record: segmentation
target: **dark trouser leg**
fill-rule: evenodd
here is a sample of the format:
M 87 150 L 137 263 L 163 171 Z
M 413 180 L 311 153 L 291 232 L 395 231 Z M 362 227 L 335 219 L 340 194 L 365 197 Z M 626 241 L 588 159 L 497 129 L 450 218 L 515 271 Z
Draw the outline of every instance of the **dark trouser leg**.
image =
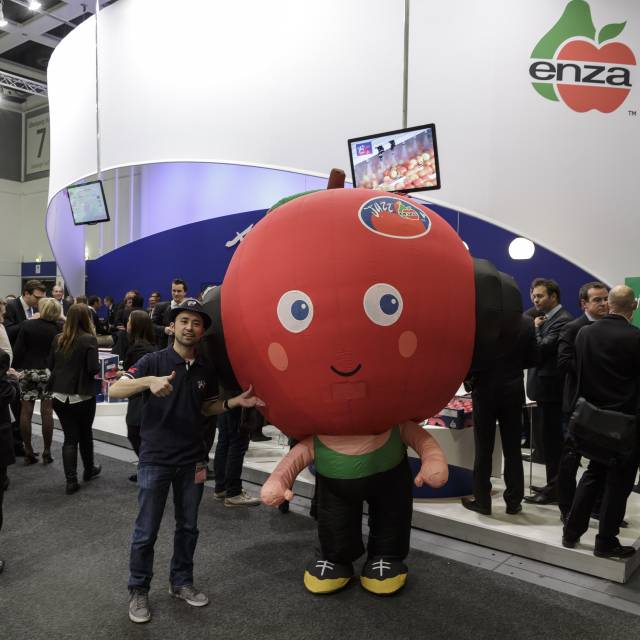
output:
M 14 443 L 14 446 L 16 453 L 21 455 L 24 450 L 24 445 L 20 429 L 20 421 L 21 407 L 22 403 L 20 399 L 17 398 L 10 404 L 15 420 L 12 424 L 12 431 Z
M 561 403 L 551 403 L 541 402 L 539 405 L 542 413 L 543 429 L 543 439 L 545 456 L 546 476 L 547 486 L 554 490 L 556 485 L 560 458 L 563 446 L 562 419 Z
M 70 403 L 63 403 L 54 398 L 53 401 L 53 409 L 58 417 L 64 433 L 63 452 L 63 466 L 66 478 L 68 482 L 77 482 L 77 451 L 79 435 L 79 431 L 73 407 Z
M 362 519 L 364 492 L 364 484 L 362 480 L 337 480 L 321 477 L 317 483 L 317 510 L 318 532 L 322 558 L 331 562 L 341 564 L 349 564 L 362 555 L 364 551 L 364 547 L 362 539 Z
M 216 492 L 221 492 L 226 490 L 226 471 L 229 442 L 230 412 L 226 412 L 218 415 L 217 426 L 217 434 L 218 438 L 214 455 L 214 479 Z
M 617 536 L 619 532 L 619 526 L 625 514 L 627 499 L 633 486 L 638 461 L 634 458 L 625 464 L 616 465 L 607 469 L 604 489 L 600 509 L 599 532 L 596 538 L 595 545 L 597 549 L 603 549 L 610 548 L 618 544 Z
M 370 484 L 367 499 L 369 507 L 369 526 L 370 530 L 367 548 L 368 558 L 380 556 L 402 560 L 408 555 L 411 529 L 412 507 L 413 503 L 412 492 L 412 478 L 408 462 L 405 458 L 402 463 L 389 471 L 377 474 L 368 480 Z
M 176 469 L 172 467 L 145 465 L 140 465 L 138 469 L 138 499 L 139 509 L 134 529 L 130 555 L 130 574 L 128 584 L 129 589 L 135 588 L 148 590 L 150 585 L 153 574 L 154 546 L 162 518 L 168 494 Z
M 92 435 L 92 427 L 95 416 L 96 408 L 96 402 L 94 397 L 90 399 L 77 404 L 76 417 L 78 425 L 79 449 L 85 472 L 90 473 L 94 466 L 94 447 Z
M 137 456 L 139 456 L 140 444 L 140 425 L 127 425 L 127 437 L 132 446 L 133 449 Z
M 240 494 L 242 490 L 242 482 L 241 477 L 244 458 L 249 445 L 250 437 L 250 433 L 240 429 L 241 409 L 235 409 L 228 412 L 229 418 L 227 435 L 228 439 L 228 444 L 225 473 L 225 484 L 227 497 L 232 497 Z
M 194 483 L 195 473 L 195 465 L 179 468 L 172 482 L 176 527 L 174 537 L 174 550 L 171 562 L 170 577 L 170 584 L 175 587 L 179 587 L 193 584 L 193 559 L 199 533 L 197 525 L 199 507 L 203 492 L 203 484 Z
M 573 503 L 570 510 L 564 530 L 565 536 L 571 540 L 576 540 L 588 529 L 589 519 L 597 496 L 604 484 L 607 472 L 607 467 L 602 464 L 591 460 L 577 487 Z
M 557 482 L 557 488 L 559 508 L 563 516 L 566 516 L 571 508 L 576 491 L 576 476 L 581 460 L 581 456 L 575 449 L 571 440 L 567 439 L 563 448 L 559 464 L 559 468 Z
M 474 497 L 481 506 L 491 508 L 491 484 L 490 480 L 492 464 L 492 460 L 495 438 L 497 412 L 494 400 L 486 395 L 476 393 L 472 395 L 473 403 L 474 437 L 475 448 L 473 478 L 473 489 Z
M 502 401 L 499 409 L 498 418 L 501 439 L 504 459 L 504 479 L 506 487 L 504 494 L 504 499 L 507 507 L 514 508 L 520 505 L 524 496 L 524 474 L 520 442 L 520 437 L 522 426 L 522 405 L 520 397 L 512 398 L 507 397 Z

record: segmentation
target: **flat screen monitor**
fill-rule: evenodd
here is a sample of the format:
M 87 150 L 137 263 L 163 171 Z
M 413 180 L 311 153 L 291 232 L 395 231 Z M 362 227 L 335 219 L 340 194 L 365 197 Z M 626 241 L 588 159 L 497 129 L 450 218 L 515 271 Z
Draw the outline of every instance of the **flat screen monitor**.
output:
M 94 181 L 68 187 L 67 192 L 70 204 L 74 222 L 76 225 L 89 224 L 94 224 L 110 220 L 104 193 L 103 186 L 101 181 Z
M 348 140 L 352 175 L 354 187 L 405 193 L 416 191 L 439 189 L 441 187 L 436 139 L 435 124 L 428 124 L 404 129 L 358 137 Z

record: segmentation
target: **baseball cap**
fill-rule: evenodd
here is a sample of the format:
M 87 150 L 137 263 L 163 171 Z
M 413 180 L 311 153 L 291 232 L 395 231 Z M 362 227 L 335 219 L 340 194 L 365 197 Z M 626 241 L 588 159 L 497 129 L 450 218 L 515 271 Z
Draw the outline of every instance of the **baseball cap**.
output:
M 193 298 L 185 298 L 182 303 L 171 310 L 169 318 L 171 322 L 174 322 L 176 317 L 181 313 L 186 311 L 199 314 L 203 320 L 205 331 L 210 327 L 212 322 L 211 318 L 199 301 Z

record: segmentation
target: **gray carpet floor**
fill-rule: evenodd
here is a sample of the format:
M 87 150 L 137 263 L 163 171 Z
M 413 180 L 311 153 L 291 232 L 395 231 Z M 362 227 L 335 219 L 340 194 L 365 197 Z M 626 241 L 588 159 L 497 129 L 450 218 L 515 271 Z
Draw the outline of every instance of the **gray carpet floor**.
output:
M 200 538 L 196 555 L 196 583 L 212 599 L 209 606 L 198 610 L 171 598 L 167 592 L 168 566 L 171 553 L 173 513 L 170 499 L 156 548 L 155 575 L 151 593 L 153 620 L 147 625 L 134 625 L 127 619 L 127 572 L 129 539 L 136 513 L 136 487 L 126 479 L 134 470 L 133 465 L 99 456 L 104 473 L 72 496 L 65 496 L 59 445 L 54 445 L 54 465 L 25 467 L 20 464 L 10 467 L 11 486 L 5 497 L 5 526 L 0 536 L 0 554 L 8 563 L 0 579 L 0 640 L 129 638 L 304 639 L 439 639 L 628 638 L 637 636 L 637 617 L 493 573 L 413 550 L 408 558 L 410 574 L 406 588 L 396 596 L 384 599 L 369 594 L 356 583 L 337 595 L 322 597 L 309 595 L 302 586 L 303 568 L 313 554 L 315 522 L 294 512 L 286 515 L 265 507 L 229 509 L 213 499 L 213 491 L 207 487 L 200 510 Z

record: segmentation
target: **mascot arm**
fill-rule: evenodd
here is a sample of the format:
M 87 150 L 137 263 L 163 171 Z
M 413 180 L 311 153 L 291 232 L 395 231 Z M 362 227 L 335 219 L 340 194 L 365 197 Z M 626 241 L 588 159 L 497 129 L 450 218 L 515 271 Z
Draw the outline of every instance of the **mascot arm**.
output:
M 417 452 L 420 457 L 422 465 L 415 479 L 416 486 L 421 487 L 425 483 L 432 487 L 437 488 L 444 486 L 448 480 L 448 467 L 444 453 L 433 436 L 413 422 L 405 422 L 400 427 L 400 434 L 403 441 Z
M 297 476 L 303 469 L 313 462 L 314 457 L 313 448 L 313 439 L 309 437 L 294 446 L 281 461 L 262 487 L 261 492 L 261 499 L 264 504 L 277 507 L 286 500 L 290 501 L 293 497 L 292 487 Z

